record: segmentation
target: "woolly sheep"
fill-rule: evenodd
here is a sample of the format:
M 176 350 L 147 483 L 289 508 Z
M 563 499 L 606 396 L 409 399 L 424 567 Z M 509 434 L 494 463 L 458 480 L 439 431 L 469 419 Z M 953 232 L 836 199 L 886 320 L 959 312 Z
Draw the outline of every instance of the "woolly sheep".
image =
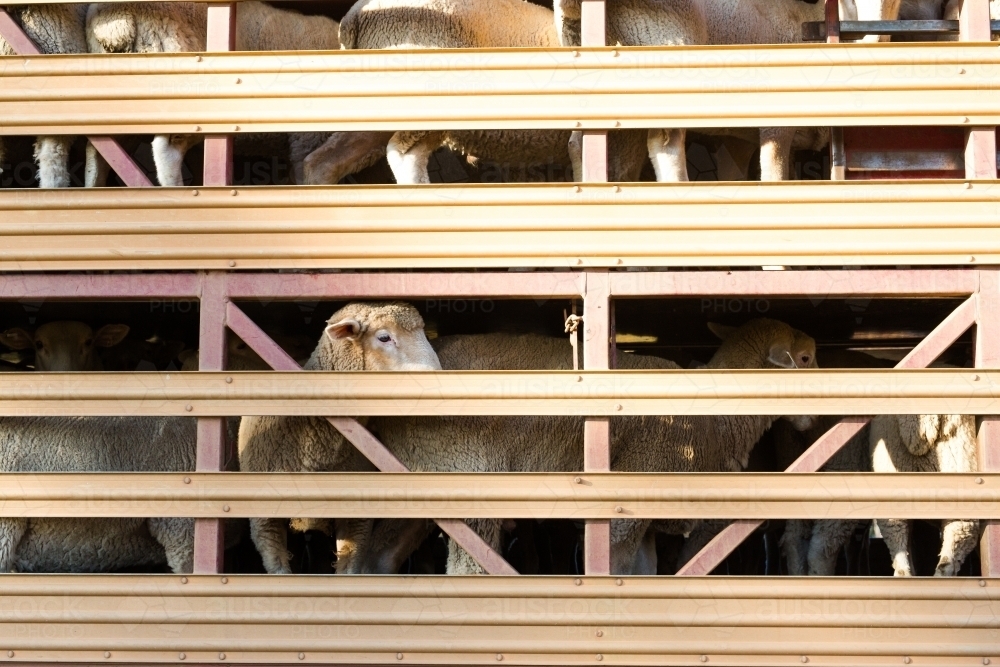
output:
M 492 417 L 373 417 L 371 428 L 381 436 L 383 443 L 413 471 L 467 471 L 484 472 L 575 471 L 583 469 L 583 420 L 579 417 Z M 612 469 L 626 471 L 736 471 L 745 466 L 751 450 L 776 417 L 771 416 L 647 416 L 612 419 Z M 450 370 L 567 370 L 572 368 L 571 349 L 565 340 L 533 335 L 489 334 L 445 337 L 434 341 L 443 368 Z M 724 341 L 707 366 L 711 368 L 797 368 L 814 366 L 815 344 L 810 337 L 775 320 L 757 319 L 737 328 L 713 327 Z M 650 521 L 626 520 L 612 522 L 612 568 L 617 574 L 646 569 L 637 557 Z M 661 358 L 626 353 L 618 358 L 621 369 L 677 369 L 678 365 Z M 483 571 L 468 554 L 452 543 L 449 548 L 448 569 L 449 574 L 475 573 Z M 501 520 L 470 520 L 471 525 L 495 548 L 499 547 Z M 657 528 L 667 532 L 688 533 L 698 520 L 658 522 Z M 367 548 L 365 553 L 378 555 L 378 548 Z
M 970 415 L 931 415 L 885 415 L 875 417 L 871 423 L 870 440 L 872 471 L 884 473 L 897 472 L 975 472 L 978 468 L 975 417 Z M 965 559 L 975 547 L 978 539 L 979 522 L 975 520 L 942 520 L 943 542 L 934 576 L 952 576 L 957 573 Z M 896 519 L 876 519 L 877 524 L 889 550 L 896 576 L 910 576 L 912 572 L 909 554 L 909 521 Z
M 25 33 L 32 40 L 43 54 L 87 53 L 87 48 L 84 30 L 84 20 L 87 4 L 18 5 L 7 9 L 10 15 L 19 22 Z M 75 136 L 38 136 L 35 145 L 35 159 L 38 166 L 38 177 L 41 188 L 55 188 L 70 187 L 70 176 L 68 165 L 69 152 Z M 0 55 L 16 55 L 13 49 L 0 35 Z M 4 143 L 0 137 L 0 163 L 4 162 Z
M 89 51 L 96 53 L 202 52 L 206 50 L 207 9 L 204 3 L 96 3 L 90 6 L 87 15 L 86 34 Z M 240 2 L 237 6 L 236 47 L 237 51 L 310 50 L 339 50 L 338 23 L 324 16 L 305 16 L 293 11 L 278 9 L 261 2 Z M 237 145 L 253 144 L 257 151 L 277 152 L 283 150 L 289 152 L 296 181 L 302 183 L 302 159 L 325 139 L 326 133 L 293 133 L 287 136 L 252 133 L 237 135 Z M 158 182 L 165 186 L 183 186 L 182 168 L 184 156 L 189 149 L 204 139 L 202 135 L 156 135 L 152 147 Z M 100 185 L 106 177 L 109 168 L 92 147 L 88 146 L 88 173 L 100 173 L 94 180 Z
M 440 370 L 440 364 L 424 333 L 424 322 L 414 307 L 404 303 L 355 303 L 344 307 L 331 317 L 323 335 L 304 368 L 308 370 L 358 371 L 363 370 Z M 326 419 L 319 417 L 264 416 L 242 418 L 239 434 L 239 458 L 241 470 L 249 472 L 367 470 L 372 468 Z M 287 533 L 281 521 L 273 519 L 250 519 L 251 537 L 261 556 L 266 570 L 271 573 L 291 573 L 286 543 Z
M 80 418 L 48 417 L 0 417 L 0 472 L 175 471 L 194 470 L 196 450 L 196 430 L 195 419 L 114 417 Z M 166 562 L 174 572 L 191 572 L 193 561 L 193 520 L 175 518 L 81 519 L 61 518 L 0 518 L 0 572 L 104 572 L 132 566 L 148 565 Z M 100 371 L 100 359 L 94 352 L 95 345 L 109 343 L 126 331 L 105 327 L 95 334 L 83 323 L 63 322 L 44 325 L 31 335 L 19 329 L 3 333 L 2 342 L 22 345 L 26 335 L 36 348 L 36 368 L 41 371 Z

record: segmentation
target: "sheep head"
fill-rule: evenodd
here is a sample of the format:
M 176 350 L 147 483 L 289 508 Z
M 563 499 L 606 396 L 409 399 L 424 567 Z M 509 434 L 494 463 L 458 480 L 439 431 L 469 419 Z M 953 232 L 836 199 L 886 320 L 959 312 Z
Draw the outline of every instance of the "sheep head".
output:
M 110 348 L 120 343 L 129 332 L 129 326 L 122 324 L 114 324 L 106 325 L 95 332 L 85 323 L 74 321 L 60 321 L 43 324 L 33 334 L 21 328 L 10 329 L 0 334 L 0 343 L 17 350 L 32 348 L 35 350 L 35 369 L 39 371 L 66 372 L 103 370 L 95 348 Z
M 424 371 L 440 370 L 440 363 L 425 335 L 423 319 L 413 305 L 397 302 L 381 303 L 352 303 L 335 313 L 330 319 L 321 340 L 306 368 L 326 370 Z

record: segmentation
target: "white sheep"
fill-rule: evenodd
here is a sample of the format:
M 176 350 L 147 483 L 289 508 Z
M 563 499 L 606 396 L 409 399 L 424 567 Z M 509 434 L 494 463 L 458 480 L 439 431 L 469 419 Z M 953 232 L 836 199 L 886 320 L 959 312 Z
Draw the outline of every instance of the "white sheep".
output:
M 376 417 L 369 422 L 384 444 L 412 470 L 494 472 L 577 471 L 583 468 L 583 419 L 575 416 L 485 417 Z M 749 452 L 776 417 L 774 416 L 645 416 L 612 419 L 611 469 L 630 472 L 681 471 L 740 471 L 747 463 Z M 565 340 L 533 335 L 489 334 L 445 337 L 434 341 L 443 368 L 449 370 L 572 370 L 571 349 Z M 781 322 L 759 318 L 737 329 L 714 327 L 724 342 L 708 364 L 709 368 L 797 368 L 814 366 L 815 344 L 811 338 Z M 650 520 L 622 520 L 612 522 L 612 568 L 616 574 L 649 570 L 647 549 L 640 552 Z M 620 369 L 678 369 L 677 365 L 662 358 L 631 354 L 619 355 Z M 448 570 L 449 574 L 475 573 L 483 571 L 466 552 L 453 543 L 449 547 Z M 499 548 L 501 520 L 478 519 L 468 521 L 493 548 Z M 699 522 L 693 520 L 656 521 L 656 530 L 685 534 Z M 397 549 L 393 544 L 363 544 L 364 557 L 380 558 L 380 549 Z M 350 564 L 357 571 L 374 571 L 374 567 Z M 346 552 L 352 553 L 349 536 L 339 536 L 347 545 Z M 364 542 L 370 530 L 361 534 Z
M 94 3 L 87 12 L 86 35 L 89 50 L 94 53 L 111 53 L 202 52 L 206 51 L 207 9 L 205 3 Z M 306 16 L 294 11 L 279 9 L 261 2 L 238 2 L 236 13 L 236 51 L 310 50 L 335 50 L 340 48 L 337 22 L 323 16 Z M 302 160 L 329 135 L 310 132 L 284 136 L 255 133 L 236 135 L 237 147 L 252 145 L 257 152 L 288 152 L 296 182 L 303 182 Z M 184 155 L 191 147 L 204 140 L 203 134 L 156 135 L 152 147 L 158 182 L 165 186 L 183 186 L 182 168 Z M 98 186 L 107 178 L 108 166 L 92 147 L 87 147 L 88 174 L 101 174 L 93 179 Z
M 8 8 L 8 12 L 21 26 L 27 36 L 32 40 L 43 54 L 87 53 L 87 47 L 84 28 L 86 4 L 48 4 L 15 6 Z M 35 145 L 35 159 L 38 166 L 38 177 L 40 188 L 61 188 L 70 186 L 70 175 L 68 167 L 69 152 L 75 136 L 38 136 Z M 0 35 L 0 55 L 16 55 L 12 47 Z M 0 163 L 3 163 L 4 145 L 0 137 Z
M 304 367 L 308 370 L 395 370 L 402 371 L 437 370 L 441 368 L 424 332 L 424 322 L 414 307 L 403 303 L 355 303 L 344 307 L 331 317 L 321 339 Z M 241 470 L 251 472 L 285 472 L 351 470 L 371 470 L 371 466 L 326 419 L 319 417 L 260 416 L 242 418 L 239 434 L 239 461 Z M 286 524 L 276 519 L 250 519 L 251 537 L 261 556 L 265 567 L 269 573 L 291 573 L 287 548 Z
M 0 472 L 179 471 L 194 470 L 196 455 L 196 420 L 171 417 L 144 418 L 128 417 L 4 417 L 0 419 Z M 44 518 L 0 518 L 0 572 L 106 572 L 126 567 L 167 563 L 174 572 L 191 572 L 193 564 L 193 520 L 178 518 L 118 518 L 104 519 Z M 100 371 L 100 361 L 94 348 L 111 344 L 128 333 L 124 325 L 112 325 L 95 332 L 80 322 L 62 322 L 43 325 L 33 335 L 19 329 L 5 331 L 0 341 L 20 348 L 26 340 L 36 348 L 36 371 Z
M 874 417 L 870 429 L 871 464 L 873 472 L 937 472 L 968 473 L 978 470 L 975 416 L 969 415 L 886 415 Z M 943 543 L 934 576 L 952 576 L 957 573 L 965 559 L 975 547 L 978 540 L 979 524 L 978 520 L 942 520 Z M 889 550 L 896 576 L 909 576 L 912 572 L 909 555 L 909 521 L 896 519 L 876 519 L 877 524 Z

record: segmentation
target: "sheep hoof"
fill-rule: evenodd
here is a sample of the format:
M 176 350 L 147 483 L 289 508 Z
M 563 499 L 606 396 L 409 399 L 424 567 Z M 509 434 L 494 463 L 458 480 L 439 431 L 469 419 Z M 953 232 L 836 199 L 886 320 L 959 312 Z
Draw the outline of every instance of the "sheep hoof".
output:
M 907 577 L 912 576 L 910 570 L 906 569 L 896 568 L 894 571 L 894 576 L 901 577 Z
M 939 562 L 934 573 L 934 577 L 948 577 L 955 576 L 958 568 L 952 560 L 942 558 Z

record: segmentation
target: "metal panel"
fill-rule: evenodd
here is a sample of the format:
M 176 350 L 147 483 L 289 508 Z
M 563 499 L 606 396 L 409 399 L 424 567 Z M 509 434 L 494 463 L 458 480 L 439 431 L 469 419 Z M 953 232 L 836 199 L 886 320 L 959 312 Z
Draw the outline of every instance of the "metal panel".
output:
M 424 518 L 562 518 L 583 519 L 656 518 L 735 518 L 739 519 L 844 518 L 870 519 L 874 516 L 929 519 L 961 516 L 1000 519 L 1000 473 L 936 474 L 813 473 L 809 474 L 662 473 L 658 474 L 614 473 L 309 473 L 5 473 L 0 493 L 0 509 L 5 517 L 207 517 Z
M 878 371 L 856 370 L 698 370 L 666 371 L 460 372 L 330 372 L 288 373 L 281 372 L 113 373 L 6 373 L 0 388 L 0 416 L 50 415 L 174 415 L 178 416 L 301 415 L 346 416 L 361 415 L 532 415 L 627 416 L 631 415 L 840 414 L 845 415 L 946 413 L 1000 415 L 1000 371 L 940 369 Z
M 572 186 L 562 184 L 458 187 L 367 187 L 122 190 L 0 191 L 0 270 L 26 271 L 90 269 L 375 268 L 542 266 L 581 268 L 593 266 L 843 265 L 1000 263 L 1000 190 L 995 181 L 925 182 L 861 183 L 857 182 L 721 185 L 706 183 Z M 907 287 L 894 282 L 885 286 L 886 294 Z
M 558 577 L 462 578 L 163 576 L 18 576 L 0 578 L 0 638 L 3 662 L 55 661 L 141 663 L 189 663 L 485 664 L 568 665 L 604 663 L 627 665 L 751 664 L 898 665 L 910 659 L 920 665 L 981 665 L 998 657 L 996 617 L 1000 610 L 997 581 L 960 578 L 899 581 L 813 578 L 710 578 L 698 580 L 667 578 Z
M 911 124 L 936 125 L 996 125 L 1000 120 L 1000 69 L 995 46 L 987 44 L 938 43 L 932 44 L 882 44 L 612 48 L 547 49 L 340 52 L 295 54 L 295 68 L 288 67 L 289 54 L 117 54 L 113 56 L 76 55 L 42 58 L 8 57 L 0 60 L 0 134 L 45 134 L 57 129 L 65 134 L 213 133 L 261 131 L 549 128 L 596 130 L 620 127 L 726 127 Z

